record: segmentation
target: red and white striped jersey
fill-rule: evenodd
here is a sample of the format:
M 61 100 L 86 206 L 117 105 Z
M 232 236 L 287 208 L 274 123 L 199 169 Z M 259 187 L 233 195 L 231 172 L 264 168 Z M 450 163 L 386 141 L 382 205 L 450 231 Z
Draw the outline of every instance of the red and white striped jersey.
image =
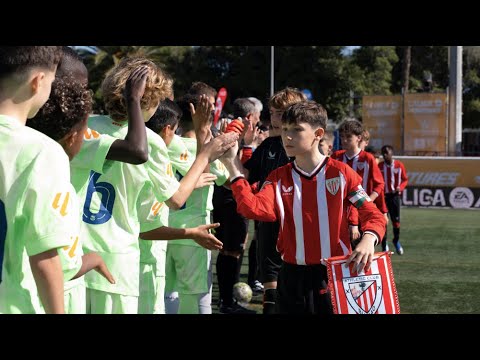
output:
M 375 157 L 371 154 L 362 150 L 354 157 L 350 158 L 346 155 L 346 150 L 340 150 L 331 155 L 332 158 L 347 164 L 355 171 L 359 174 L 362 179 L 362 185 L 368 194 L 372 194 L 373 191 L 380 195 L 384 187 L 384 181 L 382 175 L 376 162 Z
M 363 189 L 360 178 L 349 166 L 327 157 L 310 175 L 306 173 L 297 167 L 295 163 L 290 163 L 271 172 L 258 194 L 253 194 L 250 186 L 244 178 L 238 178 L 234 180 L 231 187 L 237 204 L 237 211 L 247 218 L 263 221 L 280 221 L 280 228 L 277 249 L 285 262 L 290 264 L 305 265 L 320 264 L 322 258 L 348 254 L 350 250 L 349 240 L 339 239 L 341 226 L 344 210 L 344 200 L 348 199 L 359 211 L 359 216 L 365 230 L 376 234 L 379 240 L 383 238 L 385 229 L 385 222 L 384 218 Z
M 401 188 L 400 189 L 400 194 L 404 190 L 408 183 L 408 179 L 406 171 L 404 165 L 401 161 L 397 160 L 392 160 L 392 164 L 390 165 L 382 161 L 379 165 L 380 170 L 383 175 L 384 180 L 385 184 L 385 192 L 386 194 L 395 192 L 397 187 Z

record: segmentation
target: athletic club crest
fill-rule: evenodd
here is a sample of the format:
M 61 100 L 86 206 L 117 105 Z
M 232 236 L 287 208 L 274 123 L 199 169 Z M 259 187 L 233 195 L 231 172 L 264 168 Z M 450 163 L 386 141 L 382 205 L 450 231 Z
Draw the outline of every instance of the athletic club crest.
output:
M 340 186 L 340 177 L 334 177 L 336 178 L 327 179 L 325 183 L 327 189 L 332 195 L 336 195 Z
M 380 274 L 373 274 L 371 275 L 364 275 L 342 279 L 344 291 L 349 305 L 357 314 L 374 314 L 378 309 L 382 300 L 382 280 Z
M 363 170 L 365 166 L 364 162 L 357 162 L 357 167 L 359 170 Z

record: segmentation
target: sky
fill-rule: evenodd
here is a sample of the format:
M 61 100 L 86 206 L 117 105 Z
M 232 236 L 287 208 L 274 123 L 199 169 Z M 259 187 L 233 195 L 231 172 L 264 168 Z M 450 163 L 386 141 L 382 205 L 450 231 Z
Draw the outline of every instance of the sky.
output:
M 345 56 L 346 55 L 350 55 L 353 51 L 354 50 L 360 47 L 361 46 L 346 46 L 346 47 L 343 52 Z

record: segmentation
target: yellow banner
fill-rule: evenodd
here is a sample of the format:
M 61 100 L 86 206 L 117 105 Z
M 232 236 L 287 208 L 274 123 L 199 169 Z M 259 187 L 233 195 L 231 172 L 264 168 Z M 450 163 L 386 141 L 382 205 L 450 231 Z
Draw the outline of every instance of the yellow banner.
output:
M 475 158 L 459 157 L 438 157 L 416 156 L 394 156 L 404 163 L 408 176 L 408 186 L 443 187 L 461 187 L 480 188 L 480 157 Z
M 402 135 L 401 131 L 402 99 L 400 95 L 394 96 L 363 96 L 362 101 L 362 119 L 364 126 L 370 133 L 370 140 L 369 145 L 376 150 L 380 150 L 383 145 L 392 145 L 396 151 L 401 151 L 401 139 Z
M 405 95 L 404 110 L 404 155 L 420 155 L 421 152 L 425 155 L 445 155 L 447 151 L 447 95 L 444 93 L 421 93 L 417 94 L 409 94 Z

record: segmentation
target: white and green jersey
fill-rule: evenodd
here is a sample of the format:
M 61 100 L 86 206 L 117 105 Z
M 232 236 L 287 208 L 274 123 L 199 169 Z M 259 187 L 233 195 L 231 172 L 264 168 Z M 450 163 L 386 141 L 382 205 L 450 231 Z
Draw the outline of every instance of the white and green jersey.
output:
M 71 240 L 78 236 L 78 211 L 73 205 L 74 192 L 70 182 L 69 160 L 65 152 L 58 143 L 41 133 L 20 123 L 16 118 L 0 115 L 0 285 L 0 313 L 43 313 L 44 309 L 39 299 L 37 289 L 30 266 L 29 257 L 52 249 L 73 245 Z
M 70 163 L 71 173 L 71 180 L 74 187 L 78 194 L 80 194 L 83 188 L 87 186 L 89 180 L 91 170 L 103 174 L 111 164 L 113 162 L 107 162 L 107 155 L 113 143 L 117 138 L 105 134 L 101 134 L 94 130 L 89 128 L 86 129 L 82 146 L 78 154 L 74 157 Z
M 210 212 L 213 208 L 212 200 L 213 196 L 213 186 L 206 186 L 194 190 L 182 208 L 178 210 L 170 210 L 169 222 L 169 226 L 180 228 L 194 227 L 210 223 Z M 181 179 L 189 170 L 195 158 L 197 147 L 197 143 L 196 139 L 179 137 L 175 135 L 168 147 L 170 159 L 177 178 Z M 219 186 L 224 184 L 228 178 L 228 172 L 225 167 L 220 161 L 216 160 L 210 164 L 210 172 L 217 176 L 216 183 Z M 191 239 L 170 241 L 168 246 L 175 245 L 180 245 L 201 246 Z
M 167 147 L 163 139 L 152 131 L 150 131 L 156 138 L 155 146 L 149 153 L 149 161 L 152 160 L 155 167 L 161 167 L 165 170 L 160 174 L 151 173 L 158 187 L 157 199 L 160 195 L 163 202 L 156 203 L 162 224 L 169 226 L 168 218 L 170 209 L 164 202 L 172 197 L 178 189 L 180 185 L 176 178 L 175 178 Z M 158 259 L 164 259 L 167 245 L 167 241 L 148 241 L 140 240 L 140 263 L 153 264 L 158 263 Z M 161 266 L 157 266 L 157 276 L 164 276 L 164 268 Z
M 135 165 L 107 160 L 103 166 L 103 174 L 91 169 L 88 179 L 88 185 L 81 190 L 81 201 L 83 226 L 82 231 L 83 248 L 86 252 L 95 251 L 101 255 L 116 280 L 116 284 L 111 284 L 97 272 L 91 271 L 84 276 L 88 288 L 130 296 L 138 296 L 139 267 L 140 257 L 138 236 L 140 232 L 148 231 L 163 226 L 159 213 L 159 203 L 162 203 L 178 190 L 178 182 L 167 175 L 171 168 L 163 159 L 160 153 L 166 151 L 166 147 L 162 139 L 150 130 L 146 128 L 149 151 L 149 160 L 145 164 Z M 115 122 L 107 116 L 91 116 L 89 120 L 89 128 L 99 133 L 123 139 L 127 133 L 127 122 Z
M 78 154 L 70 161 L 71 181 L 77 194 L 81 195 L 84 188 L 88 185 L 89 175 L 91 170 L 102 173 L 106 170 L 107 164 L 107 155 L 113 143 L 117 138 L 108 135 L 100 134 L 97 131 L 87 128 L 82 146 Z M 66 291 L 78 285 L 83 285 L 85 280 L 83 276 L 74 280 L 68 280 L 77 273 L 82 263 L 81 259 L 83 255 L 82 240 L 78 237 L 70 247 L 66 247 L 59 253 L 61 257 L 65 278 L 65 291 Z M 79 223 L 81 223 L 83 211 L 78 204 L 79 214 Z M 73 272 L 75 261 L 77 264 L 78 270 L 72 274 L 67 272 Z

